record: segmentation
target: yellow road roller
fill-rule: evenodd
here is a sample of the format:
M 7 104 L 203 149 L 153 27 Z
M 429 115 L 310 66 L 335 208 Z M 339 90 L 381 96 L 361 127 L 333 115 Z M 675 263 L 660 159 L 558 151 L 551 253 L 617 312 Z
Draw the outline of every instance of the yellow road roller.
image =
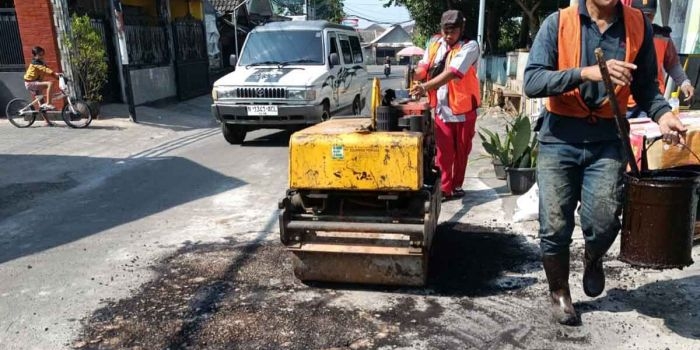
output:
M 281 241 L 294 256 L 294 273 L 301 281 L 313 281 L 418 286 L 426 284 L 429 254 L 440 211 L 441 197 L 439 171 L 434 168 L 435 146 L 432 121 L 428 104 L 413 102 L 401 105 L 377 107 L 377 118 L 337 117 L 295 133 L 291 136 L 289 146 L 289 189 L 279 204 L 280 211 L 279 220 Z

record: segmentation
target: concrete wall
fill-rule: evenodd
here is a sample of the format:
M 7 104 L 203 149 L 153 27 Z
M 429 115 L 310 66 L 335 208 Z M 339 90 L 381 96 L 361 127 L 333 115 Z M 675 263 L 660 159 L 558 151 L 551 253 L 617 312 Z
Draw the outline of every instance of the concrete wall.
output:
M 131 82 L 133 90 L 134 102 L 137 105 L 173 97 L 177 95 L 175 72 L 173 66 L 148 68 L 130 71 L 131 77 Z
M 30 95 L 24 87 L 23 76 L 25 72 L 0 72 L 0 116 L 5 116 L 5 107 L 11 99 L 19 97 L 29 99 Z

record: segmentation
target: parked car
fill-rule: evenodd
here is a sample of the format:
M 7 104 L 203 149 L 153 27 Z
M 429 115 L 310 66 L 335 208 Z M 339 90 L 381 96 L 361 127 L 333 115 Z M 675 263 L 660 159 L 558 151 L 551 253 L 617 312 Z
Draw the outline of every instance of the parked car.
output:
M 223 136 L 230 144 L 242 144 L 248 131 L 263 128 L 296 128 L 320 122 L 343 110 L 359 116 L 365 103 L 365 96 L 369 85 L 368 76 L 359 36 L 353 28 L 324 21 L 290 21 L 269 23 L 255 28 L 248 36 L 239 57 L 232 55 L 231 60 L 235 70 L 214 83 L 212 113 L 221 123 Z

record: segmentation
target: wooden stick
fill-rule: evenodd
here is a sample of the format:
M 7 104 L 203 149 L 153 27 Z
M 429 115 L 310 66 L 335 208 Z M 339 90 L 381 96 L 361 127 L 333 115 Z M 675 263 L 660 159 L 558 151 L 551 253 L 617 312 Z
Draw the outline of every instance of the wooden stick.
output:
M 608 99 L 611 104 L 615 117 L 616 124 L 623 147 L 628 159 L 628 163 L 634 175 L 639 178 L 640 174 L 639 168 L 636 162 L 636 158 L 632 149 L 629 137 L 630 135 L 630 130 L 629 123 L 625 115 L 622 114 L 616 97 L 612 81 L 605 61 L 603 52 L 601 48 L 595 48 L 595 54 L 601 73 L 608 97 Z

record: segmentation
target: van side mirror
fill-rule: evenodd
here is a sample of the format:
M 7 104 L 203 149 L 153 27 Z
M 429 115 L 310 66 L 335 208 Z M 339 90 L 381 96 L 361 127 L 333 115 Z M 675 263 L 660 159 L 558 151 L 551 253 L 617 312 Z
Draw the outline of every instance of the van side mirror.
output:
M 334 66 L 339 65 L 340 63 L 340 59 L 338 54 L 336 53 L 331 53 L 329 56 L 329 61 L 331 68 Z
M 237 64 L 238 58 L 236 54 L 231 54 L 229 58 L 229 62 L 230 66 L 235 67 Z

